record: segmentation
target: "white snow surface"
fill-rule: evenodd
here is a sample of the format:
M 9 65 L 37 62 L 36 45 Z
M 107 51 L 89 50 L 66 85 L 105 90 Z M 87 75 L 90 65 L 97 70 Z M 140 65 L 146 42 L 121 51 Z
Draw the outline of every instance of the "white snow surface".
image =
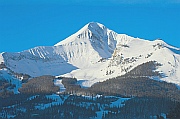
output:
M 0 63 L 4 62 L 4 61 L 2 54 L 4 53 L 0 53 Z
M 113 77 L 116 77 L 122 75 L 131 70 L 137 66 L 143 63 L 150 61 L 156 61 L 162 64 L 162 66 L 159 66 L 157 70 L 163 73 L 166 77 L 159 79 L 161 80 L 173 83 L 180 85 L 180 48 L 176 48 L 167 44 L 163 41 L 159 39 L 152 41 L 132 37 L 125 34 L 119 34 L 107 28 L 103 25 L 95 22 L 91 22 L 86 25 L 81 29 L 77 32 L 64 40 L 61 41 L 53 46 L 41 46 L 20 52 L 15 53 L 11 53 L 5 52 L 0 55 L 0 60 L 4 61 L 7 67 L 15 72 L 28 74 L 34 77 L 44 75 L 64 76 L 69 77 L 74 77 L 78 79 L 78 83 L 85 87 L 89 87 L 95 83 L 103 81 Z
M 54 84 L 55 85 L 60 87 L 60 91 L 56 93 L 61 93 L 65 91 L 66 89 L 62 83 L 62 79 L 55 79 Z

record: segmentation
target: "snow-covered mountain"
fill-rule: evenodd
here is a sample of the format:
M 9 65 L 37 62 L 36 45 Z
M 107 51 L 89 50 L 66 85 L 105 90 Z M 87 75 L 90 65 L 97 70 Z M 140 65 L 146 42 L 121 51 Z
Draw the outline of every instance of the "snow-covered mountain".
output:
M 75 77 L 79 80 L 78 82 L 83 86 L 88 87 L 97 82 L 106 80 L 106 79 L 122 75 L 131 70 L 137 66 L 143 63 L 150 61 L 156 61 L 161 64 L 157 70 L 163 74 L 163 78 L 157 80 L 162 80 L 180 85 L 180 48 L 176 48 L 171 46 L 167 44 L 163 41 L 159 39 L 152 41 L 131 37 L 127 35 L 123 34 L 119 34 L 107 28 L 103 25 L 99 23 L 91 22 L 86 25 L 76 33 L 67 38 L 52 46 L 45 47 L 45 46 L 36 47 L 31 49 L 16 53 L 10 53 L 6 52 L 0 54 L 0 62 L 4 62 L 5 65 L 13 71 L 19 73 L 24 73 L 34 77 L 36 76 L 47 75 Z

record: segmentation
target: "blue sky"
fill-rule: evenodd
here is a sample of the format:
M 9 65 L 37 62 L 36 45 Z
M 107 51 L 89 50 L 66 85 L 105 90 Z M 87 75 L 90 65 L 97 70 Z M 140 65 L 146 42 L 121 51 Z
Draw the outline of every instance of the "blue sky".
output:
M 38 46 L 51 46 L 64 39 L 77 31 L 81 28 L 86 24 L 93 21 L 101 23 L 118 33 L 124 33 L 134 37 L 137 37 L 150 40 L 154 40 L 158 38 L 162 39 L 169 44 L 180 48 L 180 0 L 0 0 L 0 52 L 17 52 Z

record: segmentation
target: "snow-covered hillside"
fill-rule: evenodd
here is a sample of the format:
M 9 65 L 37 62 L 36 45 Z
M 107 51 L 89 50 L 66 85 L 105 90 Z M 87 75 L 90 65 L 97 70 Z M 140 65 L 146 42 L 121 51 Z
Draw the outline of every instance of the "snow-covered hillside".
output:
M 143 63 L 150 61 L 156 61 L 162 65 L 156 69 L 162 73 L 165 76 L 159 80 L 162 80 L 180 85 L 180 49 L 171 46 L 167 44 L 163 41 L 158 39 L 158 40 L 151 41 L 137 38 L 134 38 L 124 34 L 119 34 L 107 28 L 103 25 L 99 23 L 91 22 L 86 25 L 76 33 L 65 39 L 66 40 L 61 41 L 53 46 L 46 47 L 42 46 L 33 48 L 28 50 L 16 53 L 2 53 L 2 58 L 0 55 L 0 62 L 4 61 L 6 66 L 15 72 L 28 74 L 34 77 L 44 75 L 52 75 L 59 76 L 76 77 L 79 81 L 77 82 L 83 86 L 88 87 L 97 82 L 105 80 L 114 77 L 122 75 L 131 70 L 137 66 Z

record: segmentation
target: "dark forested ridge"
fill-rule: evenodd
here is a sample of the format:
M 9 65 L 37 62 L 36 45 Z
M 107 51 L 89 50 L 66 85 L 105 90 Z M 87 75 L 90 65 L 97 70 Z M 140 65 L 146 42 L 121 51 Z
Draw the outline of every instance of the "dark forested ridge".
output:
M 146 77 L 141 77 L 137 78 L 129 77 L 128 78 L 122 77 L 118 77 L 104 82 L 98 83 L 94 85 L 89 89 L 91 92 L 95 92 L 100 94 L 111 95 L 119 95 L 127 97 L 145 97 L 143 96 L 152 97 L 165 97 L 172 98 L 176 100 L 180 100 L 180 92 L 175 85 L 166 83 L 167 82 L 161 82 L 155 81 Z
M 55 93 L 59 91 L 59 87 L 54 85 L 54 81 L 55 77 L 53 76 L 41 76 L 39 77 L 38 77 L 31 79 L 26 83 L 21 86 L 23 87 L 19 89 L 20 93 L 25 94 L 42 94 Z

